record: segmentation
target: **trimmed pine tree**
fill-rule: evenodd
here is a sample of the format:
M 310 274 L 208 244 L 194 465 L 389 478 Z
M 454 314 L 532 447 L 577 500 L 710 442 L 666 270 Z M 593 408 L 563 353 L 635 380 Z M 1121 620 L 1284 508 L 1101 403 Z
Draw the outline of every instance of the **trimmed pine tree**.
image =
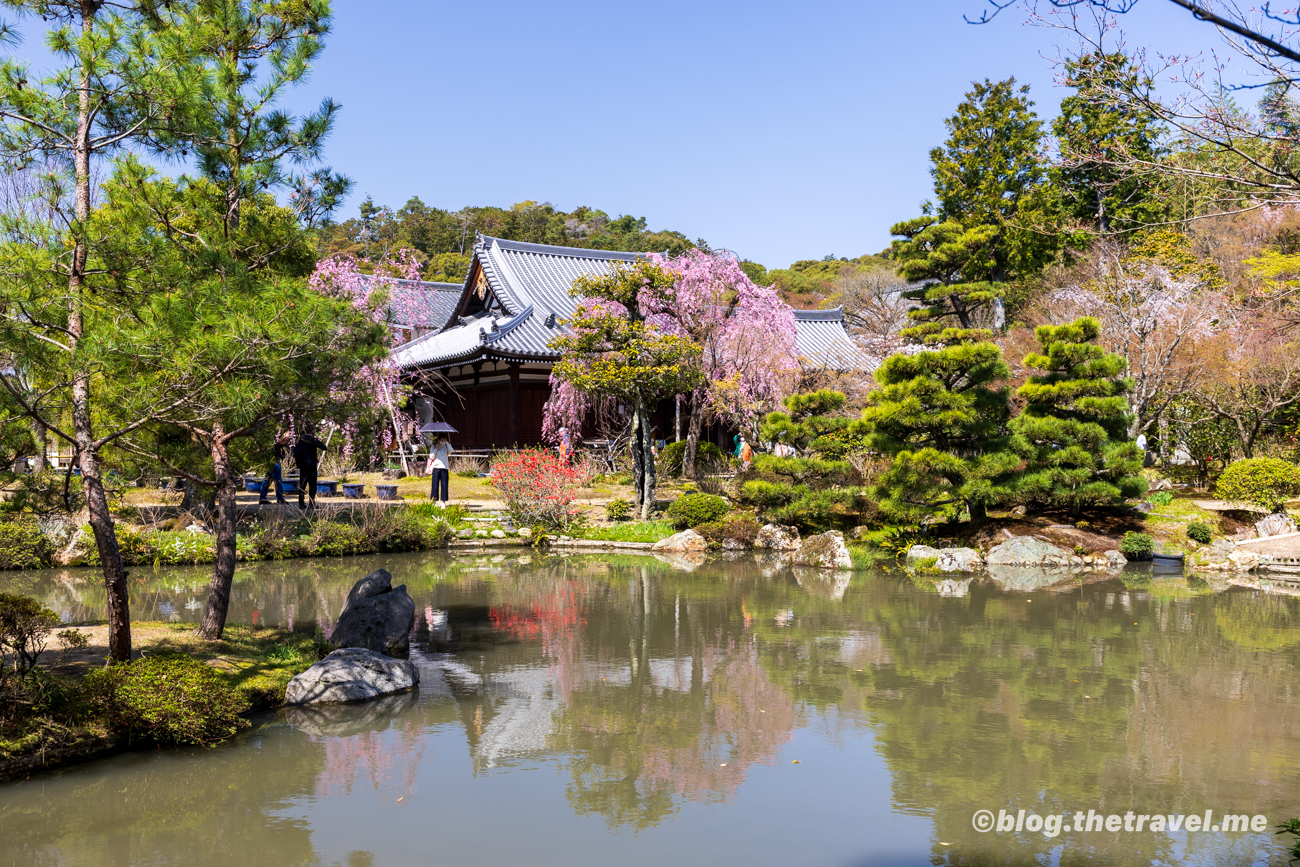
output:
M 998 346 L 976 338 L 974 330 L 970 339 L 935 350 L 890 356 L 875 373 L 881 388 L 875 392 L 856 429 L 867 437 L 868 447 L 891 458 L 890 465 L 869 492 L 892 519 L 916 524 L 935 517 L 955 519 L 965 506 L 976 524 L 985 520 L 988 505 L 1000 498 L 1018 459 L 1008 448 L 1006 425 L 1010 412 L 1008 387 L 1004 384 L 1009 372 Z
M 1020 498 L 1029 503 L 1047 507 L 1068 508 L 1072 517 L 1079 518 L 1086 506 L 1118 504 L 1145 491 L 1147 483 L 1140 473 L 1143 460 L 1134 443 L 1126 439 L 1129 416 L 1128 394 L 1133 382 L 1123 376 L 1127 361 L 1095 343 L 1101 328 L 1096 318 L 1084 317 L 1066 325 L 1037 327 L 1035 333 L 1043 351 L 1025 356 L 1025 365 L 1042 373 L 1032 376 L 1016 393 L 1026 402 L 1023 412 L 1010 422 L 1012 448 L 1026 463 L 1018 484 Z

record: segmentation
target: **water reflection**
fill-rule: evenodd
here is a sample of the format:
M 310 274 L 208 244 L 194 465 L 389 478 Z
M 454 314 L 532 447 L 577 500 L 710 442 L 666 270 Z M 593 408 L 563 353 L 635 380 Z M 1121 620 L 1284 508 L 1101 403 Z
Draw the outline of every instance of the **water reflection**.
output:
M 275 722 L 218 751 L 128 756 L 0 790 L 0 859 L 20 863 L 178 863 L 209 851 L 247 860 L 255 844 L 282 863 L 400 862 L 437 816 L 440 853 L 472 864 L 523 856 L 542 863 L 661 863 L 673 852 L 703 854 L 720 839 L 722 860 L 758 863 L 858 863 L 1015 864 L 1269 863 L 1280 851 L 1269 834 L 977 834 L 970 824 L 975 810 L 1266 814 L 1272 822 L 1300 814 L 1300 775 L 1291 759 L 1300 743 L 1300 699 L 1294 684 L 1300 632 L 1297 599 L 1169 576 L 1128 575 L 1102 584 L 1067 584 L 1029 593 L 992 582 L 797 572 L 778 559 L 679 564 L 647 557 L 423 556 L 259 565 L 238 575 L 234 619 L 312 630 L 333 622 L 354 579 L 378 566 L 389 568 L 418 601 L 412 656 L 421 668 L 420 693 L 360 706 L 286 711 Z M 188 600 L 204 593 L 205 570 L 139 571 L 132 605 L 182 620 L 198 619 Z M 79 572 L 13 578 L 72 620 L 97 617 L 103 591 Z M 1021 575 L 1011 587 L 1038 585 Z

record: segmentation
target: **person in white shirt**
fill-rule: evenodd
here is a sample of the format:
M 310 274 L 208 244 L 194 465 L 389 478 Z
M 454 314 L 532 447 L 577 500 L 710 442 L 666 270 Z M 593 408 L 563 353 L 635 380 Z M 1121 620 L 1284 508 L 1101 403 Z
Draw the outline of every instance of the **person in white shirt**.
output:
M 430 456 L 429 463 L 431 478 L 431 500 L 441 501 L 441 506 L 445 507 L 450 504 L 449 493 L 449 479 L 450 459 L 453 449 L 446 434 L 441 434 L 430 449 Z

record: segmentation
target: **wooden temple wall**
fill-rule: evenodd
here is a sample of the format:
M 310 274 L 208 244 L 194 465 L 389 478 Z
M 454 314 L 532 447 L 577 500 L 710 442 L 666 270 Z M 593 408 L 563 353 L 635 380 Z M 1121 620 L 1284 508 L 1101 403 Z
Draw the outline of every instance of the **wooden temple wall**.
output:
M 542 444 L 541 432 L 544 406 L 550 395 L 549 377 L 551 368 L 549 364 L 483 360 L 439 371 L 442 378 L 428 378 L 416 390 L 428 405 L 420 422 L 445 421 L 460 433 L 452 436 L 453 445 L 459 449 L 485 449 L 523 447 Z M 650 415 L 656 438 L 670 442 L 675 439 L 675 417 L 673 400 L 660 401 Z M 730 444 L 719 426 L 710 424 L 703 437 L 727 448 Z M 686 410 L 683 406 L 682 428 L 684 436 L 687 423 Z M 583 430 L 583 437 L 595 436 L 593 431 Z

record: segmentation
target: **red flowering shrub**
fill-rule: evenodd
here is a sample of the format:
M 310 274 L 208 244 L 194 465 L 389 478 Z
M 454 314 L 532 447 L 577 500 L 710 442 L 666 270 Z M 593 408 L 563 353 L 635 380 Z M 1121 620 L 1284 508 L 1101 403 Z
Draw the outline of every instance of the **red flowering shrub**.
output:
M 573 467 L 560 461 L 556 455 L 548 451 L 534 449 L 515 454 L 501 454 L 492 462 L 491 483 L 501 494 L 512 518 L 518 525 L 530 527 L 540 524 L 550 528 L 563 530 L 578 517 L 578 509 L 573 503 L 581 481 L 581 473 Z

